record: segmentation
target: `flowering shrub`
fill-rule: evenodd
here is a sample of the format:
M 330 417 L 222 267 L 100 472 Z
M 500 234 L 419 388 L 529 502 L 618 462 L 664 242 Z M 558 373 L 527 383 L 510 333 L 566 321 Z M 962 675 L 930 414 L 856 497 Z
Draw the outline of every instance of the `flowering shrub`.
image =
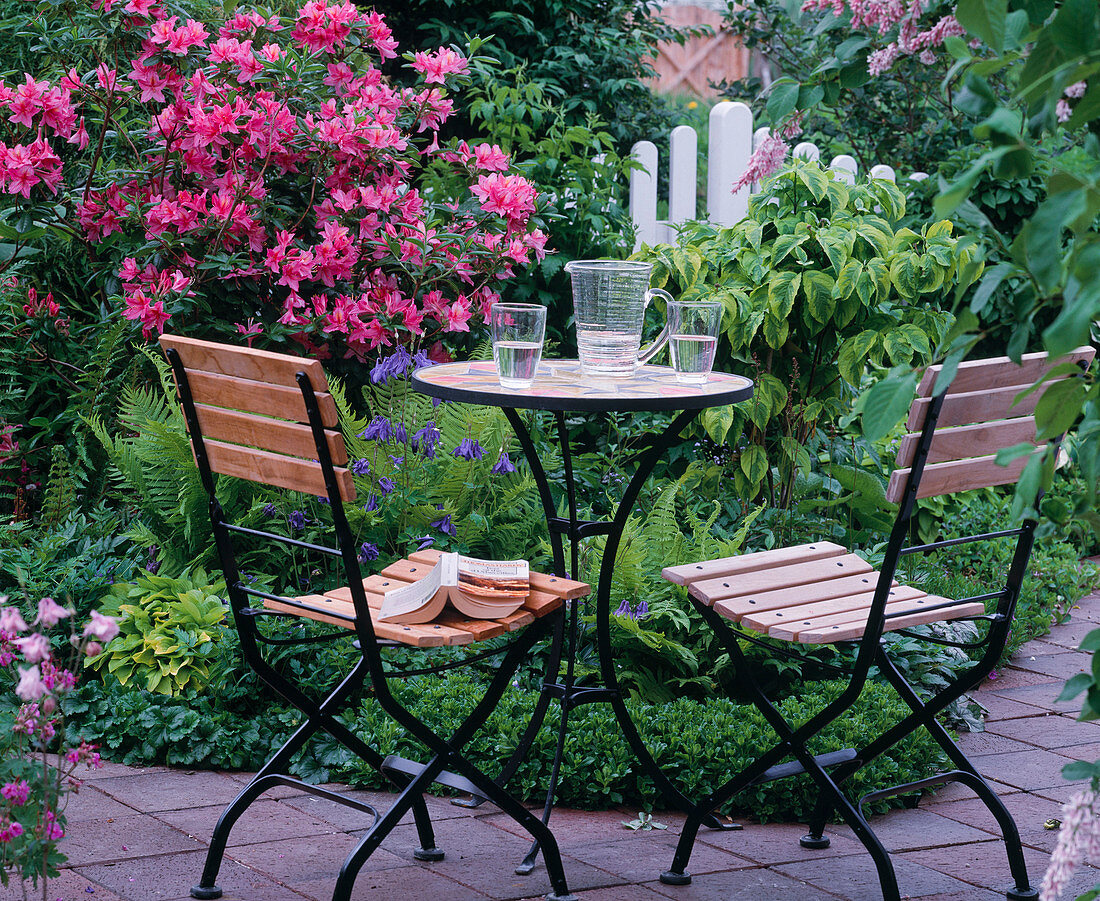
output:
M 63 60 L 77 49 L 103 62 L 0 86 L 0 212 L 11 251 L 0 265 L 10 265 L 50 234 L 65 234 L 112 267 L 113 305 L 149 339 L 173 322 L 177 328 L 209 319 L 252 340 L 258 333 L 360 358 L 381 345 L 432 344 L 446 334 L 461 333 L 498 298 L 498 281 L 543 252 L 546 236 L 531 224 L 538 192 L 512 171 L 498 146 L 439 142 L 439 131 L 454 110 L 447 86 L 463 82 L 478 42 L 471 43 L 470 58 L 449 47 L 405 56 L 419 80 L 415 87 L 395 88 L 378 66 L 397 57 L 396 43 L 381 16 L 345 3 L 311 0 L 289 18 L 241 10 L 220 24 L 198 21 L 172 2 L 99 0 L 64 8 L 68 26 L 60 38 L 43 18 L 36 22 L 45 57 Z
M 0 852 L 0 884 L 6 885 L 11 874 L 38 885 L 41 879 L 44 899 L 48 879 L 57 873 L 57 865 L 65 859 L 56 846 L 65 834 L 64 806 L 66 792 L 80 787 L 73 775 L 80 762 L 94 768 L 100 766 L 99 756 L 92 744 L 67 744 L 61 701 L 77 684 L 76 668 L 81 657 L 94 655 L 119 631 L 116 622 L 93 611 L 81 634 L 73 630 L 59 653 L 46 633 L 74 613 L 47 597 L 38 601 L 37 616 L 29 626 L 17 607 L 0 607 L 0 678 L 14 682 L 14 693 L 21 703 L 11 720 L 0 713 Z

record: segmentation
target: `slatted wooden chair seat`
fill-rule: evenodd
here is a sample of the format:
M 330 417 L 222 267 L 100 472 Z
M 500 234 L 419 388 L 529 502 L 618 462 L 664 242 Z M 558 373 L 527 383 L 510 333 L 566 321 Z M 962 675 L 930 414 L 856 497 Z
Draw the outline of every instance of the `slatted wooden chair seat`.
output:
M 555 653 L 560 653 L 563 601 L 588 594 L 588 585 L 535 572 L 525 607 L 498 621 L 471 620 L 450 611 L 425 626 L 378 623 L 375 614 L 388 587 L 413 581 L 436 561 L 439 552 L 425 550 L 364 579 L 343 505 L 357 496 L 334 400 L 319 361 L 167 335 L 160 339 L 172 368 L 199 472 L 209 499 L 210 517 L 234 622 L 246 661 L 270 687 L 306 714 L 303 723 L 224 812 L 214 830 L 200 883 L 190 890 L 193 898 L 210 899 L 223 895 L 216 882 L 232 826 L 256 798 L 272 787 L 284 784 L 375 815 L 375 822 L 349 853 L 337 877 L 332 901 L 350 901 L 356 875 L 387 834 L 411 811 L 420 843 L 413 856 L 426 862 L 443 859 L 422 794 L 434 782 L 492 801 L 531 834 L 544 854 L 555 901 L 576 901 L 568 890 L 560 852 L 551 830 L 463 755 L 462 750 L 487 719 L 511 683 L 512 676 L 537 642 L 553 635 Z M 390 679 L 400 677 L 400 670 L 383 664 L 382 649 L 397 644 L 426 649 L 467 644 L 514 632 L 507 644 L 473 656 L 501 656 L 480 702 L 449 736 L 439 735 L 398 701 L 389 688 Z M 230 522 L 217 498 L 215 476 L 221 474 L 328 499 L 332 513 L 335 546 L 316 544 Z M 234 543 L 241 536 L 281 543 L 302 551 L 336 557 L 342 564 L 345 587 L 320 594 L 287 597 L 246 585 L 239 571 Z M 358 800 L 290 777 L 290 760 L 321 729 L 392 780 L 402 792 L 385 814 Z M 266 658 L 261 646 L 357 638 L 348 655 L 350 672 L 316 699 L 319 686 L 295 682 Z M 382 755 L 337 717 L 368 681 L 381 708 L 431 753 L 427 763 Z M 300 630 L 274 637 L 258 627 L 260 619 L 278 623 L 289 615 L 341 626 L 340 631 L 303 637 Z
M 989 533 L 919 545 L 906 545 L 917 499 L 1017 482 L 1031 458 L 1051 452 L 1037 443 L 1036 407 L 1050 385 L 1079 376 L 1095 357 L 1093 348 L 1081 348 L 1061 360 L 1051 361 L 1043 354 L 1027 354 L 1018 365 L 1005 357 L 961 363 L 949 388 L 933 394 L 940 367 L 931 367 L 921 378 L 885 496 L 899 508 L 880 569 L 835 543 L 824 541 L 665 568 L 664 577 L 687 588 L 693 604 L 719 636 L 737 672 L 737 678 L 781 740 L 709 797 L 700 800 L 684 826 L 672 866 L 660 879 L 671 886 L 691 881 L 685 870 L 700 822 L 739 791 L 760 782 L 808 772 L 818 786 L 821 796 L 803 844 L 807 849 L 829 846 L 823 831 L 829 813 L 836 809 L 873 856 L 885 900 L 898 901 L 900 895 L 892 862 L 861 812 L 864 803 L 954 780 L 969 786 L 985 802 L 1001 826 L 1015 887 L 1006 894 L 1013 901 L 1038 897 L 1029 883 L 1018 830 L 1007 809 L 935 718 L 947 706 L 980 683 L 996 666 L 1007 641 L 1034 539 L 1035 521 Z M 805 645 L 850 641 L 859 643 L 847 690 L 806 723 L 790 724 L 762 691 L 740 641 L 762 637 Z M 980 617 L 990 624 L 979 643 L 982 658 L 927 700 L 917 695 L 884 649 L 882 634 L 919 625 Z M 1016 538 L 1012 560 L 1003 589 L 960 599 L 938 597 L 897 580 L 900 558 L 961 543 Z M 852 707 L 874 666 L 878 667 L 913 711 L 900 722 L 860 747 L 813 756 L 806 742 Z M 917 728 L 925 728 L 955 766 L 955 770 L 914 783 L 876 791 L 852 803 L 839 786 L 856 771 Z M 999 450 L 1032 445 L 1005 467 L 995 462 Z M 951 643 L 934 635 L 907 633 L 934 643 Z M 1065 455 L 1055 449 L 1055 465 L 1065 463 Z
M 521 608 L 504 618 L 493 620 L 472 619 L 448 606 L 433 622 L 422 624 L 401 624 L 381 622 L 376 618 L 386 592 L 418 580 L 437 562 L 441 551 L 425 548 L 361 581 L 371 611 L 374 634 L 380 639 L 420 648 L 466 645 L 516 631 L 562 608 L 564 601 L 587 596 L 591 587 L 584 583 L 534 571 L 530 573 L 531 591 Z M 264 606 L 273 611 L 295 614 L 311 619 L 351 629 L 355 629 L 355 610 L 351 589 L 343 587 L 318 595 L 309 595 L 293 598 L 294 604 L 265 598 Z

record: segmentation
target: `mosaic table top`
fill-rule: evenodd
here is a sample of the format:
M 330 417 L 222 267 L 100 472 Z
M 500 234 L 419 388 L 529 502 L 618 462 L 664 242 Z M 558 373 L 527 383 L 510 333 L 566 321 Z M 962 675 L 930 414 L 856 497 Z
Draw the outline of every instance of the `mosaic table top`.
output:
M 753 384 L 749 378 L 713 371 L 704 385 L 679 384 L 671 367 L 648 365 L 639 367 L 632 378 L 593 377 L 584 375 L 577 360 L 541 360 L 533 386 L 527 389 L 505 389 L 498 382 L 496 366 L 492 361 L 457 362 L 422 368 L 413 375 L 413 385 L 419 392 L 446 400 L 512 408 L 582 411 L 669 411 L 701 409 L 744 401 L 752 396 Z

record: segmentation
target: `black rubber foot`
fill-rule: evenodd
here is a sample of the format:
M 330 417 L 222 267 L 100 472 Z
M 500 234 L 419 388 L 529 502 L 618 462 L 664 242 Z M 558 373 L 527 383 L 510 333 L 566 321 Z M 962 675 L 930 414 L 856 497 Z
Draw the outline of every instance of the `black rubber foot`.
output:
M 529 861 L 525 860 L 514 869 L 515 875 L 521 875 L 525 876 L 530 874 L 534 869 L 536 864 L 535 861 Z
M 223 893 L 220 887 L 214 886 L 207 887 L 199 885 L 191 888 L 190 893 L 191 897 L 197 899 L 217 899 L 222 897 Z
M 432 848 L 428 849 L 420 848 L 413 851 L 414 858 L 419 861 L 430 862 L 435 862 L 445 860 L 445 852 L 438 848 Z
M 831 840 L 828 836 L 816 836 L 808 834 L 798 840 L 802 848 L 813 850 L 830 848 Z
M 674 886 L 681 886 L 690 884 L 693 881 L 691 875 L 686 873 L 677 873 L 671 870 L 660 873 L 659 881 L 664 884 Z
M 559 894 L 552 892 L 545 896 L 546 901 L 579 901 L 576 895 L 571 893 Z
M 465 798 L 456 797 L 451 799 L 451 805 L 472 809 L 476 809 L 487 799 L 476 796 L 472 796 Z
M 1006 898 L 1010 901 L 1034 901 L 1039 898 L 1039 891 L 1030 887 L 1024 890 L 1011 889 L 1006 892 Z

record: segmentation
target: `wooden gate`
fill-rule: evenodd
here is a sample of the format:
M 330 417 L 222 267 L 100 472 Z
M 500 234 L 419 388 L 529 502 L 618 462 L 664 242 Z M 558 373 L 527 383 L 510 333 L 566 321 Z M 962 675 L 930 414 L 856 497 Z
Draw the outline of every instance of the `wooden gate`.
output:
M 694 38 L 683 45 L 672 43 L 661 43 L 654 67 L 658 74 L 656 89 L 662 93 L 685 93 L 707 98 L 717 96 L 708 83 L 741 78 L 748 73 L 749 53 L 728 33 L 721 29 L 722 15 L 718 10 L 679 3 L 667 3 L 660 11 L 661 17 L 671 25 L 679 27 L 705 25 L 711 26 L 715 32 L 712 36 Z

